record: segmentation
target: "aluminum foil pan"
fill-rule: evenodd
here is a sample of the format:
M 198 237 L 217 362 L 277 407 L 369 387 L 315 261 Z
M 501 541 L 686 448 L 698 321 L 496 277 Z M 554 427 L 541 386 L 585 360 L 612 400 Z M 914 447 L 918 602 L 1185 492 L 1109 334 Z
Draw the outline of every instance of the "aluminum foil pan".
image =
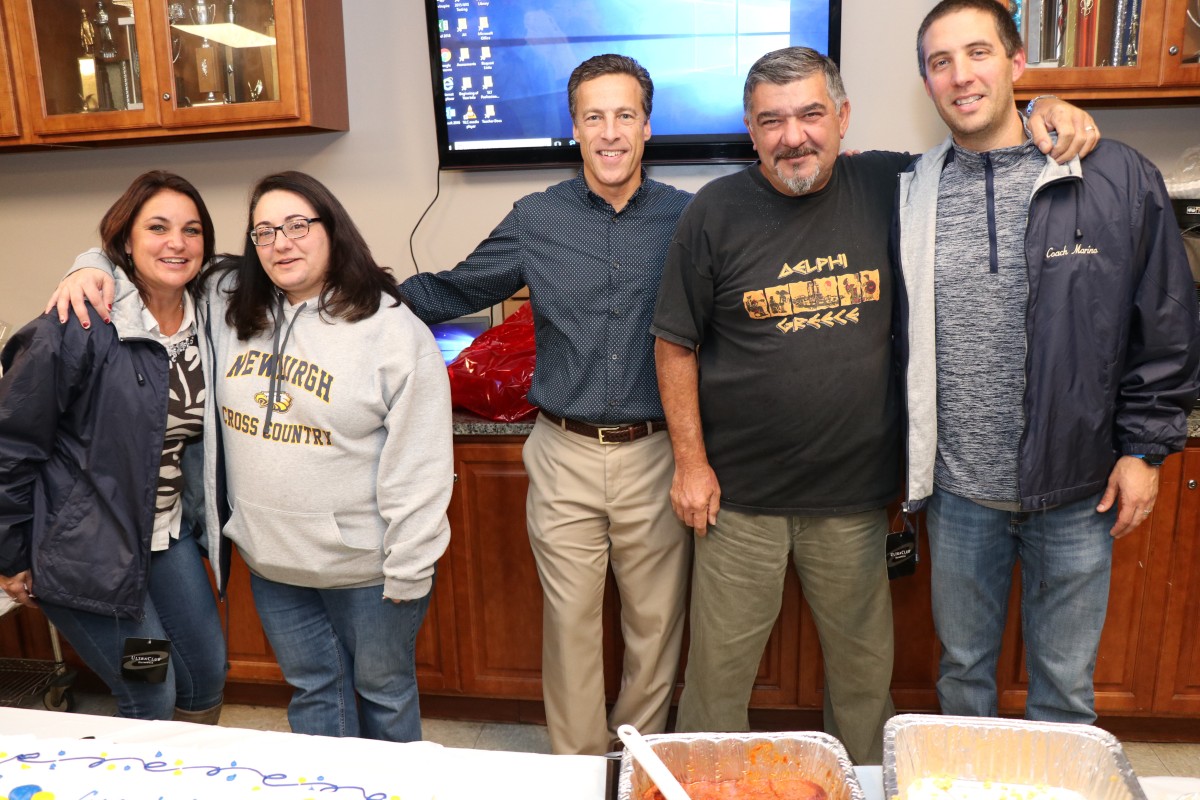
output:
M 1034 722 L 990 718 L 920 715 L 900 715 L 889 720 L 884 729 L 883 774 L 885 799 L 905 800 L 905 793 L 914 780 L 925 777 L 942 777 L 1033 786 L 1057 787 L 1077 792 L 1089 800 L 1147 800 L 1118 740 L 1109 733 L 1090 725 Z
M 644 738 L 681 782 L 733 780 L 738 778 L 801 777 L 820 785 L 825 791 L 828 800 L 866 800 L 855 774 L 849 756 L 840 742 L 828 734 L 807 731 L 775 733 L 706 733 L 649 735 Z M 641 800 L 654 785 L 626 749 L 621 759 L 617 796 L 618 800 Z

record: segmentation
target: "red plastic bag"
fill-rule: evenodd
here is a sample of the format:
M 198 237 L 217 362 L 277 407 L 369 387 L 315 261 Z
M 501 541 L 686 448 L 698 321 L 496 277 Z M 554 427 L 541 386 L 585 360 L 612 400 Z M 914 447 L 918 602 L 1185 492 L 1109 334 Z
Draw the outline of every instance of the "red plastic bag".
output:
M 500 324 L 489 329 L 474 340 L 448 367 L 453 405 L 494 421 L 512 422 L 529 419 L 536 415 L 538 409 L 530 404 L 527 399 L 535 363 L 534 328 L 530 306 L 526 303 Z

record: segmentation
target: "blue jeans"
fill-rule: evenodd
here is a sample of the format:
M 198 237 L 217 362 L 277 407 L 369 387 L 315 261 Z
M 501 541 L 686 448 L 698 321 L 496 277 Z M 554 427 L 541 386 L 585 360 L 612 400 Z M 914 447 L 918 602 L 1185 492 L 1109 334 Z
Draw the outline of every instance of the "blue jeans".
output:
M 348 736 L 399 742 L 421 741 L 421 727 L 415 665 L 415 640 L 429 604 L 429 594 L 418 600 L 394 603 L 382 596 L 382 585 L 344 589 L 315 589 L 274 582 L 251 573 L 251 581 L 256 607 L 265 631 L 287 682 L 295 689 L 287 711 L 292 732 L 342 737 Z
M 188 711 L 202 711 L 222 703 L 226 666 L 226 651 L 213 594 L 196 540 L 188 533 L 171 542 L 169 549 L 152 553 L 143 620 L 137 621 L 72 609 L 49 603 L 39 603 L 42 610 L 90 668 L 107 684 L 117 701 L 118 717 L 170 720 L 176 707 Z M 130 682 L 121 676 L 120 665 L 125 639 L 130 637 L 168 639 L 171 643 L 166 681 L 159 683 Z
M 943 713 L 992 717 L 998 714 L 996 673 L 1014 564 L 1021 562 L 1021 615 L 1029 681 L 1025 717 L 1031 720 L 1088 723 L 1095 720 L 1093 674 L 1108 602 L 1112 546 L 1109 531 L 1116 517 L 1116 507 L 1104 514 L 1095 511 L 1100 495 L 1039 512 L 1010 512 L 991 509 L 936 488 L 927 510 L 932 570 L 932 608 L 936 630 L 943 647 L 937 689 Z

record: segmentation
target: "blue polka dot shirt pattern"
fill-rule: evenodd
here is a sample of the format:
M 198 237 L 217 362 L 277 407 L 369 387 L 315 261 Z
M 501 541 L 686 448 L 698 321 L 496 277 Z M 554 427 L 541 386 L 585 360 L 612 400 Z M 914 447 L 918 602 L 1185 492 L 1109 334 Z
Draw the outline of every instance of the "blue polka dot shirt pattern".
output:
M 522 198 L 489 237 L 453 270 L 415 275 L 400 286 L 419 317 L 427 322 L 443 321 L 495 305 L 527 284 L 534 318 L 537 355 L 529 402 L 558 416 L 600 424 L 614 424 L 664 418 L 656 382 L 651 325 L 664 259 L 677 221 L 692 195 L 644 177 L 641 185 L 620 213 L 589 189 L 581 171 L 575 178 Z

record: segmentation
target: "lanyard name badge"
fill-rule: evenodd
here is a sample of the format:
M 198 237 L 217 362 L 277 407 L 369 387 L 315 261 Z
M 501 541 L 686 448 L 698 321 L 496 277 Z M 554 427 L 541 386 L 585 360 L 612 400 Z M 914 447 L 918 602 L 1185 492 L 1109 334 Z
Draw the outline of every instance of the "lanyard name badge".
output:
M 888 578 L 892 580 L 914 574 L 919 558 L 917 535 L 911 516 L 902 514 L 899 519 L 893 521 L 892 529 L 900 527 L 900 530 L 891 530 L 886 537 L 885 549 Z M 902 519 L 902 527 L 898 524 Z
M 130 637 L 125 640 L 123 654 L 121 660 L 121 674 L 124 679 L 137 682 L 158 683 L 165 681 L 168 669 L 170 641 L 165 639 L 137 638 Z

